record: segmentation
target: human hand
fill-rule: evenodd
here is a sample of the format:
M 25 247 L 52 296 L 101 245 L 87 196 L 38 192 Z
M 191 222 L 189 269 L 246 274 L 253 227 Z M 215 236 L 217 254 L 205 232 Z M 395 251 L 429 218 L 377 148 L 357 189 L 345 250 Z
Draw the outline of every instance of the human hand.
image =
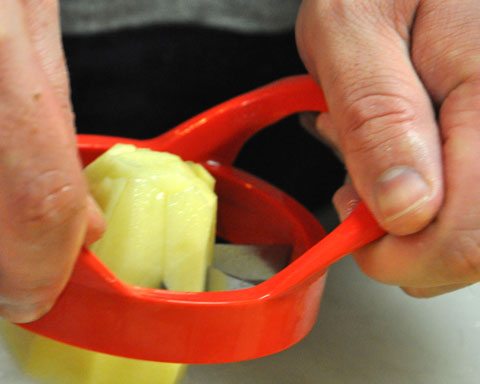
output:
M 365 201 L 380 224 L 390 234 L 358 252 L 355 257 L 362 270 L 371 277 L 384 283 L 401 286 L 408 294 L 418 297 L 428 297 L 451 291 L 480 281 L 480 2 L 473 0 L 458 1 L 452 0 L 365 0 L 351 1 L 329 0 L 303 0 L 297 23 L 297 41 L 300 53 L 308 69 L 323 87 L 330 112 L 320 115 L 317 121 L 317 131 L 335 146 L 341 153 L 352 181 L 341 188 L 333 199 L 341 217 L 345 217 L 359 198 Z M 438 120 L 435 112 L 438 107 Z
M 0 316 L 14 322 L 28 322 L 38 318 L 49 310 L 66 283 L 80 248 L 84 242 L 92 242 L 99 237 L 103 229 L 103 220 L 93 201 L 89 198 L 77 153 L 73 119 L 69 97 L 69 86 L 61 43 L 57 1 L 43 0 L 1 0 L 0 5 Z

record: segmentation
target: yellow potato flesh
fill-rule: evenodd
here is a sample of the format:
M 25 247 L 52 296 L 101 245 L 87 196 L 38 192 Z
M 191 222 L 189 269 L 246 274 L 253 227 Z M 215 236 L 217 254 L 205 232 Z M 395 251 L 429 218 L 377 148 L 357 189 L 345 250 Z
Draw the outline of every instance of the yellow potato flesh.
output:
M 104 213 L 109 226 L 103 237 L 90 248 L 123 282 L 135 285 L 158 288 L 163 284 L 169 289 L 181 291 L 201 291 L 205 289 L 206 271 L 212 256 L 215 233 L 217 200 L 213 191 L 214 179 L 204 168 L 197 164 L 183 161 L 176 155 L 155 152 L 126 145 L 117 145 L 108 151 L 85 169 L 91 191 Z M 28 374 L 48 384 L 171 384 L 178 383 L 186 369 L 186 365 L 139 361 L 87 351 L 59 343 L 31 333 L 14 326 L 7 326 L 6 339 L 19 363 Z

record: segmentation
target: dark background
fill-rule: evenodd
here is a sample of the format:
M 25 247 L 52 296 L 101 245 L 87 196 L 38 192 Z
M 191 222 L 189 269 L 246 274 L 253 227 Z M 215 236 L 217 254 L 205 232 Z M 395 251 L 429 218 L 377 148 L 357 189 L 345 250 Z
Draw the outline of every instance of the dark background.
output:
M 296 50 L 293 32 L 270 35 L 241 34 L 200 27 L 162 26 L 85 36 L 64 36 L 64 45 L 71 78 L 72 95 L 78 130 L 83 133 L 96 133 L 139 138 L 155 136 L 215 104 L 284 76 L 306 72 Z M 340 186 L 344 176 L 343 167 L 328 148 L 314 139 L 300 127 L 297 116 L 293 116 L 261 132 L 248 142 L 240 154 L 235 164 L 283 189 L 313 211 L 329 202 L 335 189 Z

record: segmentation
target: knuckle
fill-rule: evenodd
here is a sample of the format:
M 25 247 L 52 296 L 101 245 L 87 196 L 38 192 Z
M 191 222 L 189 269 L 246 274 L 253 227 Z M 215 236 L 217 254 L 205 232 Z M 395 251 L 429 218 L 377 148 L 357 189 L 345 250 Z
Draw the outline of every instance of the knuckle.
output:
M 465 133 L 469 130 L 475 134 L 478 130 L 478 126 L 477 122 L 480 116 L 480 72 L 478 76 L 474 76 L 457 86 L 448 96 L 445 100 L 440 110 L 440 121 L 442 136 L 447 149 L 451 140 L 455 141 L 459 137 L 465 137 Z
M 412 103 L 405 98 L 397 95 L 389 94 L 373 94 L 357 99 L 351 103 L 345 113 L 345 118 L 348 122 L 342 135 L 342 139 L 345 151 L 351 153 L 370 153 L 375 150 L 384 153 L 391 152 L 394 144 L 399 142 L 403 137 L 407 138 L 416 120 L 416 113 Z
M 84 188 L 79 181 L 75 180 L 75 177 L 63 171 L 57 170 L 48 170 L 37 175 L 29 182 L 24 183 L 20 191 L 14 200 L 14 205 L 18 207 L 17 212 L 18 216 L 17 219 L 22 224 L 33 226 L 46 226 L 47 229 L 55 226 L 64 224 L 77 215 L 82 211 L 86 209 L 85 202 L 85 192 Z
M 448 96 L 440 111 L 441 115 L 440 116 L 443 124 L 448 126 L 463 125 L 473 116 L 476 116 L 480 110 L 480 72 L 478 75 L 472 76 L 457 86 Z

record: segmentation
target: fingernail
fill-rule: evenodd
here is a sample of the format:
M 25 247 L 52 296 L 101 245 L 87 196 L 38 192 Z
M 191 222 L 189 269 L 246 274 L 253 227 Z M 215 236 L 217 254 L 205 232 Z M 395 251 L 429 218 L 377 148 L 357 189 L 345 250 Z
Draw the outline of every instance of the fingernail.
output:
M 47 303 L 36 303 L 38 304 L 14 305 L 4 305 L 1 309 L 1 315 L 6 319 L 12 322 L 17 323 L 28 323 L 34 321 L 38 319 L 48 312 L 51 308 L 53 304 Z
M 338 189 L 334 195 L 333 199 L 333 203 L 336 210 L 338 214 L 340 221 L 344 221 L 351 213 L 359 203 L 360 199 L 353 186 L 351 183 L 345 183 L 342 187 Z
M 96 201 L 91 195 L 87 195 L 87 201 L 88 215 L 91 217 L 96 217 L 102 220 L 104 219 L 104 216 L 102 211 L 100 207 Z
M 88 200 L 88 224 L 84 245 L 88 247 L 100 238 L 104 232 L 106 228 L 106 224 L 103 213 L 93 197 L 89 195 L 87 198 Z
M 300 123 L 302 126 L 304 128 L 310 133 L 315 136 L 318 136 L 318 132 L 316 130 L 315 126 L 316 118 L 318 114 L 309 112 L 303 112 L 305 113 L 301 113 L 299 117 Z
M 423 177 L 415 170 L 409 167 L 403 166 L 398 166 L 390 169 L 380 176 L 375 187 L 375 197 L 377 206 L 385 221 L 393 221 L 416 210 L 429 200 L 431 196 L 431 189 Z

